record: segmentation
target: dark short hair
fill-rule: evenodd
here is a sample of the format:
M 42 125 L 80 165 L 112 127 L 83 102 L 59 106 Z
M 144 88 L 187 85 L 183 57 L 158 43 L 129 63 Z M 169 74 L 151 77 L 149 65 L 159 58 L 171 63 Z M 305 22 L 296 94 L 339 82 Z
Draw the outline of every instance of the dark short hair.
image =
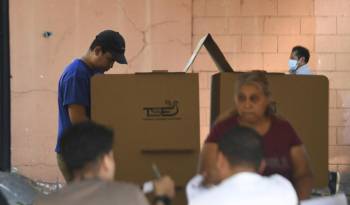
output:
M 96 163 L 103 155 L 107 154 L 112 150 L 113 138 L 113 131 L 110 129 L 98 124 L 91 121 L 87 121 L 89 122 L 85 122 L 73 125 L 65 130 L 62 135 L 61 145 L 62 149 L 61 153 L 64 162 L 65 162 L 68 171 L 72 176 L 75 171 L 82 170 L 85 166 L 91 163 Z
M 254 130 L 250 128 L 241 126 L 235 126 L 224 133 L 221 139 L 218 143 L 218 148 L 221 153 L 226 157 L 231 166 L 244 165 L 252 166 L 256 169 L 258 169 L 263 158 L 263 154 L 262 137 Z
M 299 58 L 304 57 L 305 59 L 305 63 L 308 63 L 310 56 L 309 50 L 306 48 L 302 46 L 295 46 L 294 48 L 293 46 L 292 53 L 295 52 L 295 55 Z

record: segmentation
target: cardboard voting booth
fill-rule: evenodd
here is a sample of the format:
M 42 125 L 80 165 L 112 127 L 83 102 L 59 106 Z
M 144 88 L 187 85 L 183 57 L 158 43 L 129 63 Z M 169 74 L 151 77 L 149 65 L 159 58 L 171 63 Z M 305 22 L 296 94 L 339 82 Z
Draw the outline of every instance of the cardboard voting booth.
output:
M 141 184 L 156 177 L 152 167 L 157 166 L 162 174 L 167 174 L 173 177 L 177 186 L 177 195 L 173 203 L 175 205 L 186 205 L 185 186 L 189 179 L 195 175 L 197 166 L 200 146 L 199 133 L 199 97 L 198 74 L 187 74 L 201 47 L 206 47 L 221 73 L 215 74 L 212 78 L 211 103 L 211 123 L 221 114 L 233 108 L 234 85 L 238 73 L 234 71 L 209 33 L 200 40 L 183 73 L 171 73 L 163 72 L 136 74 L 125 74 L 99 75 L 92 78 L 91 85 L 91 114 L 93 120 L 113 128 L 116 135 L 114 145 L 116 161 L 116 178 Z M 316 179 L 316 187 L 326 187 L 328 180 L 328 80 L 323 76 L 302 76 L 268 73 L 267 76 L 269 80 L 273 98 L 276 103 L 277 113 L 290 122 L 303 141 L 309 153 L 311 163 Z
M 189 179 L 195 175 L 200 147 L 199 136 L 199 97 L 198 74 L 172 73 L 160 72 L 155 73 L 100 75 L 93 77 L 91 91 L 92 119 L 98 122 L 113 128 L 116 136 L 114 146 L 116 162 L 116 179 L 140 183 L 157 178 L 152 166 L 156 164 L 161 174 L 168 174 L 175 180 L 177 187 L 177 195 L 173 203 L 175 205 L 187 204 L 185 196 L 185 186 Z
M 277 114 L 283 118 L 289 121 L 305 145 L 309 155 L 312 168 L 314 172 L 316 188 L 322 188 L 327 187 L 328 183 L 328 95 L 329 91 L 328 80 L 325 76 L 315 75 L 288 75 L 281 73 L 266 73 L 268 78 Z M 191 58 L 191 61 L 186 65 L 185 70 L 187 72 L 203 45 L 214 61 L 220 72 L 212 76 L 211 93 L 211 126 L 219 115 L 234 109 L 234 88 L 236 79 L 240 72 L 234 72 L 210 34 L 206 34 L 199 42 Z

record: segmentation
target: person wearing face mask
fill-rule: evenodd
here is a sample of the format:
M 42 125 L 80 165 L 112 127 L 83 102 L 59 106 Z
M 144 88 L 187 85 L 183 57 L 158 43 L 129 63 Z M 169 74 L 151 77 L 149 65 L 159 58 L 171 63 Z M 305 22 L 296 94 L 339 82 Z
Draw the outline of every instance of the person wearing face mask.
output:
M 66 181 L 70 183 L 71 177 L 68 173 L 65 164 L 62 160 L 60 142 L 63 131 L 74 124 L 90 120 L 90 79 L 97 74 L 102 74 L 113 67 L 114 62 L 118 62 L 120 64 L 127 64 L 127 61 L 124 55 L 125 51 L 125 41 L 120 33 L 112 30 L 104 30 L 98 34 L 92 42 L 87 52 L 80 58 L 74 59 L 65 69 L 61 75 L 58 85 L 58 109 L 59 113 L 57 142 L 55 150 L 57 154 L 57 159 L 58 165 Z
M 236 80 L 234 101 L 235 109 L 231 113 L 219 117 L 211 129 L 203 147 L 199 163 L 199 174 L 203 176 L 203 187 L 209 187 L 214 184 L 218 178 L 218 174 L 215 168 L 216 157 L 218 152 L 218 143 L 225 132 L 230 129 L 236 126 L 245 126 L 253 129 L 262 136 L 264 155 L 264 159 L 266 162 L 266 167 L 261 175 L 266 176 L 270 176 L 274 174 L 280 174 L 289 180 L 293 185 L 297 193 L 300 200 L 308 198 L 310 196 L 313 186 L 313 174 L 308 159 L 307 153 L 303 143 L 297 133 L 289 122 L 281 117 L 275 114 L 273 105 L 271 92 L 269 88 L 269 83 L 264 71 L 254 71 L 240 74 Z
M 307 75 L 313 74 L 312 73 L 310 69 L 307 64 L 309 60 L 310 56 L 309 50 L 307 48 L 300 46 L 295 46 L 292 50 L 289 61 L 288 60 L 289 72 L 290 74 Z

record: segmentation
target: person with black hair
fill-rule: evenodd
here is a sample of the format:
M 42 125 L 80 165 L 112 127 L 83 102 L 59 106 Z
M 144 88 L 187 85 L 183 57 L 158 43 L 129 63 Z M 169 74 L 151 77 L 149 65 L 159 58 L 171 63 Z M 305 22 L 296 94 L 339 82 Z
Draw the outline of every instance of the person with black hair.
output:
M 71 177 L 67 172 L 66 167 L 62 160 L 60 142 L 61 137 L 64 130 L 73 124 L 85 121 L 90 119 L 90 80 L 92 76 L 103 73 L 112 68 L 115 61 L 121 64 L 127 64 L 127 61 L 124 55 L 125 51 L 125 41 L 120 33 L 112 30 L 105 30 L 98 34 L 91 44 L 86 54 L 80 58 L 76 59 L 65 68 L 59 80 L 58 89 L 58 107 L 59 111 L 57 144 L 55 149 L 57 156 L 58 165 L 66 181 L 70 183 Z
M 114 136 L 113 131 L 103 126 L 90 121 L 73 125 L 65 130 L 62 135 L 61 146 L 61 152 L 63 160 L 66 165 L 68 173 L 72 176 L 72 182 L 60 190 L 45 197 L 40 196 L 34 203 L 36 205 L 75 205 L 79 204 L 90 205 L 97 204 L 110 205 L 114 204 L 127 205 L 147 205 L 148 203 L 144 195 L 138 186 L 129 183 L 112 181 L 114 180 L 115 166 L 114 152 L 112 148 Z M 174 183 L 170 177 L 165 176 L 153 181 L 155 200 L 154 205 L 167 205 L 175 195 L 175 187 Z
M 188 184 L 187 188 L 187 192 L 190 205 L 214 205 L 218 204 L 223 205 L 258 205 L 298 205 L 298 200 L 297 195 L 291 183 L 285 178 L 280 175 L 276 174 L 267 177 L 259 174 L 263 172 L 265 166 L 265 162 L 263 158 L 264 153 L 262 137 L 253 129 L 241 126 L 236 126 L 226 131 L 222 136 L 218 143 L 218 152 L 216 156 L 216 164 L 215 168 L 217 173 L 217 177 L 214 182 L 214 186 L 205 190 L 200 190 L 198 194 L 196 192 L 204 177 L 199 176 Z
M 302 46 L 294 46 L 292 50 L 290 56 L 290 58 L 288 62 L 289 68 L 289 73 L 294 74 L 307 75 L 312 74 L 310 69 L 307 64 L 309 62 L 310 54 L 308 49 Z

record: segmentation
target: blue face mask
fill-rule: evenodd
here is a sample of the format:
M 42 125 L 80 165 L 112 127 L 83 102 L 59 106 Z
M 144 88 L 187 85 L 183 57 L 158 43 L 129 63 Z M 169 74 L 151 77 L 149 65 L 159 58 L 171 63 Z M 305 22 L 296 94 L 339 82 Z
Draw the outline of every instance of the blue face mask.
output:
M 289 59 L 288 64 L 289 68 L 291 71 L 295 71 L 297 68 L 298 61 L 294 59 Z

